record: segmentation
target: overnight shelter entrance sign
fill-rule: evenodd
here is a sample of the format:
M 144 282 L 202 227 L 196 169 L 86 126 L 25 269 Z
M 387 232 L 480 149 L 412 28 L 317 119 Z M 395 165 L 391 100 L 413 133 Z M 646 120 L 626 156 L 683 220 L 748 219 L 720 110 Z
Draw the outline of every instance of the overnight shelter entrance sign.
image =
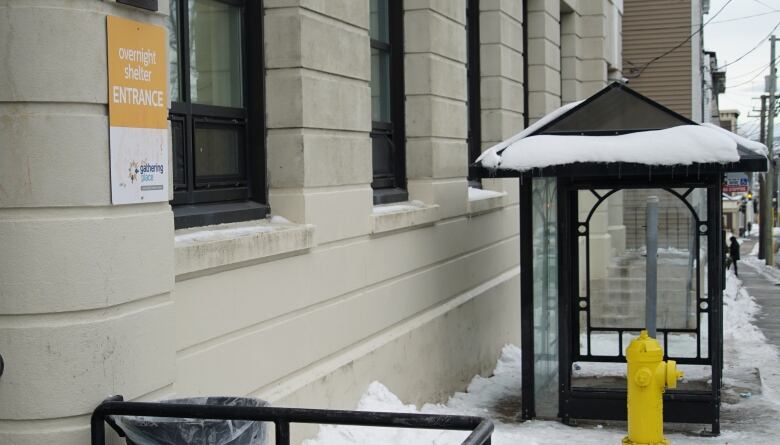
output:
M 169 150 L 168 143 L 167 68 L 167 34 L 164 28 L 108 15 L 107 22 L 109 133 L 112 204 L 123 204 L 168 201 L 168 166 Z

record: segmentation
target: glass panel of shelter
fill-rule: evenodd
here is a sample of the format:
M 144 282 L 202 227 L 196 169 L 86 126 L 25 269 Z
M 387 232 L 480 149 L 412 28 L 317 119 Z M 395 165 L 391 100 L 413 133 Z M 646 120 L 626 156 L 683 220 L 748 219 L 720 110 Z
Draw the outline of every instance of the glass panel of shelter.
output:
M 536 404 L 536 416 L 544 418 L 552 418 L 558 415 L 559 368 L 558 305 L 558 255 L 557 232 L 557 178 L 533 178 L 532 191 L 533 262 L 534 354 L 534 393 Z
M 679 389 L 707 390 L 711 371 L 708 361 L 708 344 L 707 253 L 706 190 L 702 188 L 677 189 L 579 190 L 578 195 L 578 222 L 575 228 L 579 254 L 579 281 L 573 317 L 578 324 L 579 348 L 575 347 L 572 366 L 572 387 L 589 388 L 596 387 L 625 388 L 625 349 L 645 326 L 646 253 L 645 236 L 646 227 L 645 212 L 647 196 L 659 196 L 659 209 L 657 338 L 663 347 L 667 358 L 678 360 L 688 377 Z

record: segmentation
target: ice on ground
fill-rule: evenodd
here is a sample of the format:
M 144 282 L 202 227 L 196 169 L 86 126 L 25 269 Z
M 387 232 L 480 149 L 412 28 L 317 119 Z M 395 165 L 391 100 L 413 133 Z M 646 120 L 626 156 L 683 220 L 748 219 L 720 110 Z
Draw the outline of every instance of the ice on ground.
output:
M 759 307 L 743 287 L 741 281 L 729 271 L 724 298 L 724 381 L 728 387 L 722 405 L 721 436 L 712 438 L 700 437 L 691 426 L 667 426 L 666 438 L 675 445 L 721 444 L 726 445 L 776 445 L 780 443 L 780 430 L 777 419 L 780 415 L 780 397 L 776 390 L 780 385 L 780 371 L 777 350 L 767 343 L 762 333 L 753 323 Z M 604 424 L 590 423 L 575 427 L 569 427 L 558 422 L 537 420 L 520 423 L 516 421 L 521 387 L 521 350 L 515 346 L 506 345 L 492 376 L 488 377 L 475 376 L 465 392 L 459 392 L 450 397 L 446 404 L 425 404 L 419 410 L 413 405 L 405 404 L 386 387 L 377 381 L 371 384 L 360 401 L 358 409 L 363 410 L 398 412 L 473 415 L 492 418 L 496 427 L 493 437 L 493 445 L 588 445 L 619 444 L 625 435 L 625 427 L 619 424 Z M 460 444 L 468 433 L 439 431 L 333 426 L 322 426 L 317 438 L 305 441 L 304 445 L 341 445 L 374 444 L 379 445 Z M 762 384 L 750 398 L 741 398 L 732 394 L 754 377 L 755 367 L 759 368 Z
M 495 191 L 475 188 L 473 187 L 468 187 L 468 201 L 474 201 L 504 196 L 507 193 Z

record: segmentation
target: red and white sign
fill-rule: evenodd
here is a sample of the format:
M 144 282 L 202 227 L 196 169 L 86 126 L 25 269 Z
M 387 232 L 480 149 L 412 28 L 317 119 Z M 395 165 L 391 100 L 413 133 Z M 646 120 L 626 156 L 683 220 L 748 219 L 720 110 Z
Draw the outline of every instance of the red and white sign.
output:
M 744 193 L 748 192 L 748 187 L 746 184 L 745 186 L 739 185 L 724 185 L 721 190 L 725 193 Z

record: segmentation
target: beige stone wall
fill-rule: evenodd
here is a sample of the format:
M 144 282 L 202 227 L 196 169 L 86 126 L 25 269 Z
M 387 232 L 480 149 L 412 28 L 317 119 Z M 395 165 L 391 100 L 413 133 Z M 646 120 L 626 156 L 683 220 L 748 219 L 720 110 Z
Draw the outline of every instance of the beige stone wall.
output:
M 436 401 L 464 387 L 474 374 L 489 372 L 505 342 L 520 343 L 517 181 L 483 180 L 484 188 L 501 192 L 490 198 L 470 201 L 467 187 L 465 3 L 434 0 L 406 0 L 404 22 L 408 190 L 414 203 L 398 211 L 386 213 L 372 206 L 372 186 L 368 1 L 264 0 L 268 185 L 272 214 L 284 217 L 233 224 L 241 234 L 219 227 L 173 230 L 173 215 L 167 203 L 112 207 L 109 192 L 105 56 L 105 16 L 111 14 L 161 25 L 167 17 L 168 2 L 161 0 L 158 14 L 141 11 L 106 0 L 0 0 L 0 76 L 0 327 L 0 348 L 7 365 L 0 382 L 0 444 L 87 444 L 89 412 L 109 393 L 142 400 L 205 394 L 253 395 L 284 405 L 351 408 L 371 380 L 382 380 L 406 402 Z M 532 118 L 605 85 L 609 63 L 597 50 L 578 55 L 582 48 L 605 45 L 596 22 L 607 16 L 586 2 L 529 2 L 529 48 L 523 48 L 522 2 L 482 0 L 480 13 L 482 144 L 485 148 L 522 130 L 524 102 L 528 100 Z M 523 57 L 528 51 L 530 96 L 523 98 Z M 574 51 L 560 46 L 573 39 Z
M 614 26 L 620 23 L 622 12 L 622 0 L 529 0 L 528 58 L 529 68 L 529 116 L 532 123 L 563 104 L 585 99 L 607 85 L 609 77 L 621 69 L 620 50 L 621 38 L 613 32 Z M 622 194 L 618 194 L 601 204 L 595 213 L 590 225 L 591 277 L 595 279 L 606 275 L 612 256 L 623 251 L 625 247 L 625 227 L 622 223 Z M 580 220 L 584 220 L 596 199 L 589 191 L 579 192 Z M 580 244 L 581 285 L 584 286 L 584 243 Z
M 89 443 L 89 416 L 96 405 L 109 394 L 122 393 L 130 399 L 149 399 L 171 395 L 176 374 L 175 357 L 173 286 L 173 218 L 168 203 L 112 207 L 110 198 L 107 124 L 106 15 L 115 15 L 162 24 L 168 7 L 158 14 L 139 13 L 111 2 L 47 0 L 31 1 L 0 0 L 0 158 L 0 352 L 5 360 L 5 372 L 0 378 L 0 443 L 21 445 Z

